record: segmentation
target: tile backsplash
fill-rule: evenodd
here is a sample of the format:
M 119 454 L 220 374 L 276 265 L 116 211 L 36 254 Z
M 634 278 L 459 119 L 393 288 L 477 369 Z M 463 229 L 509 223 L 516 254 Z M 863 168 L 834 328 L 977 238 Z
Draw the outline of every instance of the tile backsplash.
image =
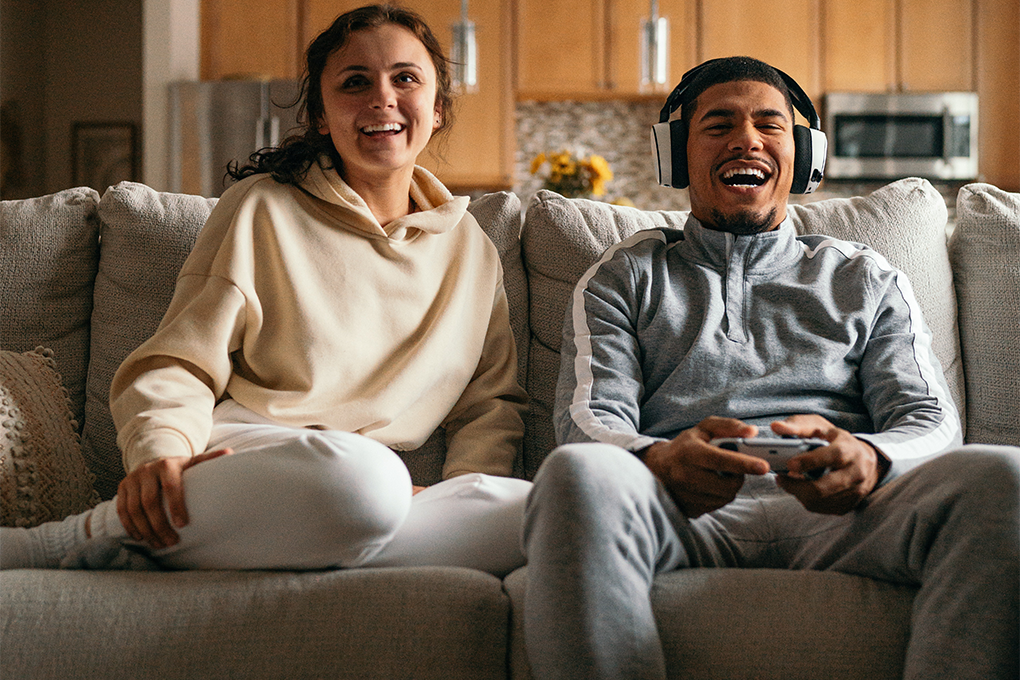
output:
M 588 102 L 559 101 L 551 102 L 522 101 L 516 104 L 516 133 L 515 180 L 513 190 L 521 199 L 525 208 L 542 183 L 542 178 L 530 174 L 531 160 L 540 153 L 555 152 L 565 148 L 587 155 L 594 153 L 602 156 L 608 161 L 615 178 L 607 184 L 606 201 L 627 197 L 636 207 L 647 210 L 687 210 L 689 206 L 687 191 L 658 186 L 651 156 L 650 126 L 658 120 L 661 103 L 656 101 L 639 102 L 611 100 Z M 791 195 L 791 201 L 799 203 L 834 198 L 864 195 L 885 184 L 881 182 L 824 181 L 818 191 L 806 196 Z M 946 199 L 952 222 L 957 191 L 963 183 L 932 183 Z

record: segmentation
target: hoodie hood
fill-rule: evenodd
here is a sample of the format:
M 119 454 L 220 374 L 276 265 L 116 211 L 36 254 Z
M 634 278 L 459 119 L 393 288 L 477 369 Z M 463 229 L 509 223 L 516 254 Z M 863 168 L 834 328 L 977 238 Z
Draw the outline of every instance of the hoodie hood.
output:
M 372 213 L 367 204 L 340 176 L 335 168 L 324 168 L 324 158 L 313 164 L 300 184 L 303 190 L 328 204 L 325 209 L 333 213 L 351 228 L 373 236 L 399 241 L 411 239 L 421 233 L 440 234 L 453 229 L 463 218 L 469 202 L 469 197 L 454 197 L 436 177 L 420 166 L 414 166 L 409 196 L 417 207 L 416 211 L 382 226 Z

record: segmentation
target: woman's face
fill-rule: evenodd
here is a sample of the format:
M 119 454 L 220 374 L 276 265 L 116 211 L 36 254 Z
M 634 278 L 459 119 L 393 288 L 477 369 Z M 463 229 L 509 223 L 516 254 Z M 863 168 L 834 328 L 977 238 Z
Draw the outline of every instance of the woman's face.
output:
M 441 112 L 436 109 L 436 69 L 424 45 L 409 30 L 394 24 L 385 24 L 377 28 L 360 30 L 352 34 L 346 44 L 328 57 L 321 79 L 323 114 L 319 122 L 319 132 L 329 136 L 343 162 L 342 176 L 349 183 L 389 181 L 404 171 L 409 177 L 417 158 L 440 123 Z

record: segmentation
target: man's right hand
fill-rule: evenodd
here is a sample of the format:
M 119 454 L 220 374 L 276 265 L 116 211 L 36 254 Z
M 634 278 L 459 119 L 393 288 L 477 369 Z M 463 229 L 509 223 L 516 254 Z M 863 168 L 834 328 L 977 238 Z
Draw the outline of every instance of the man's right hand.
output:
M 176 529 L 185 526 L 188 522 L 181 479 L 184 470 L 205 461 L 233 453 L 229 448 L 205 453 L 191 458 L 181 457 L 163 458 L 141 465 L 126 476 L 118 487 L 117 510 L 120 521 L 132 539 L 147 542 L 154 550 L 169 547 L 180 541 Z M 169 518 L 165 510 L 169 508 Z
M 728 437 L 754 437 L 758 431 L 756 427 L 731 418 L 710 417 L 668 442 L 658 442 L 648 449 L 643 458 L 646 465 L 660 480 L 687 517 L 693 518 L 720 508 L 733 501 L 743 484 L 745 475 L 765 475 L 769 470 L 768 463 L 758 458 L 718 448 L 709 443 L 713 438 Z

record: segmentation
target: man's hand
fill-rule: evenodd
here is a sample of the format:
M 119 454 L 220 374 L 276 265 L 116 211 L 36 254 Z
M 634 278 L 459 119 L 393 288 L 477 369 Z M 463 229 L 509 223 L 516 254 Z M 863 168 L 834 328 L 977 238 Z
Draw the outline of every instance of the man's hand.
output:
M 146 542 L 155 550 L 175 545 L 180 539 L 175 529 L 187 525 L 188 519 L 181 480 L 184 470 L 205 461 L 233 453 L 229 448 L 205 453 L 191 458 L 183 457 L 162 458 L 145 464 L 135 469 L 122 480 L 118 488 L 117 509 L 119 519 L 132 539 Z M 164 498 L 170 514 L 169 519 L 164 508 Z
M 776 479 L 779 486 L 796 497 L 807 510 L 815 513 L 839 515 L 852 511 L 874 489 L 881 477 L 882 471 L 878 453 L 872 446 L 817 415 L 799 415 L 772 424 L 773 431 L 782 436 L 810 437 L 828 440 L 829 445 L 797 456 L 788 462 L 789 475 L 781 475 Z M 826 467 L 829 471 L 815 482 L 806 478 L 801 473 Z
M 733 500 L 743 484 L 745 474 L 762 475 L 768 472 L 768 464 L 757 458 L 711 446 L 710 440 L 721 437 L 754 437 L 758 428 L 734 419 L 710 417 L 668 442 L 659 442 L 651 446 L 644 455 L 644 463 L 662 482 L 685 515 L 693 518 L 720 508 Z

